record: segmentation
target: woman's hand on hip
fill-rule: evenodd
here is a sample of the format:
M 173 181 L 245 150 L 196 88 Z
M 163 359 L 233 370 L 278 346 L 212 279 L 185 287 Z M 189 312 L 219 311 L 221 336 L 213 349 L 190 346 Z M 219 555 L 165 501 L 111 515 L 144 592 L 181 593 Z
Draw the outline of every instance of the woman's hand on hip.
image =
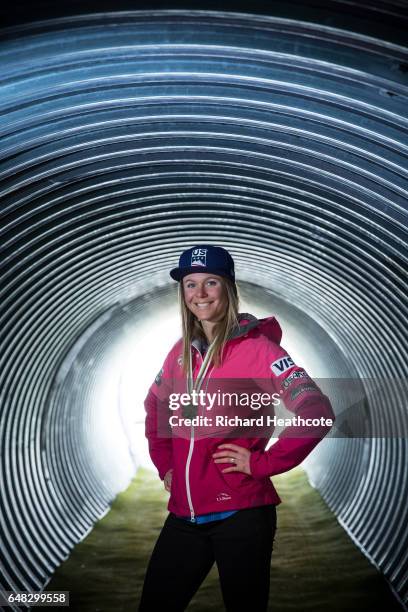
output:
M 166 491 L 171 492 L 171 488 L 172 476 L 173 468 L 169 469 L 165 475 L 163 480 Z
M 242 472 L 251 475 L 250 462 L 251 451 L 244 447 L 234 444 L 221 444 L 217 449 L 225 449 L 212 455 L 215 459 L 215 463 L 226 463 L 233 464 L 233 466 L 220 470 L 224 473 L 231 472 Z

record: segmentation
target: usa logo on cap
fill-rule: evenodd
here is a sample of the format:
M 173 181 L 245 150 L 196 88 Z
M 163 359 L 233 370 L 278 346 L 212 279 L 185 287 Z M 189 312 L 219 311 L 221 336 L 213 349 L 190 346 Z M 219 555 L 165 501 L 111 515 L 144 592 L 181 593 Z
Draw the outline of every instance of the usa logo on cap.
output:
M 191 262 L 191 266 L 201 266 L 205 267 L 206 263 L 207 249 L 195 249 L 192 251 Z

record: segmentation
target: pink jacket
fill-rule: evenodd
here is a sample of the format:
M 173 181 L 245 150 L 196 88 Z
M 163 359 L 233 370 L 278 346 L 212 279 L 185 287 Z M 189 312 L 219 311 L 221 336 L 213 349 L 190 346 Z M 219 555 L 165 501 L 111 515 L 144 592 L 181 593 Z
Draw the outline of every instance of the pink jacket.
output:
M 326 424 L 304 429 L 301 438 L 297 427 L 287 426 L 278 439 L 266 452 L 268 437 L 226 437 L 196 436 L 193 428 L 189 428 L 191 435 L 184 437 L 170 434 L 164 436 L 159 426 L 160 418 L 168 405 L 167 398 L 172 389 L 179 384 L 186 392 L 185 377 L 181 369 L 182 339 L 174 345 L 166 358 L 162 369 L 152 385 L 145 401 L 146 417 L 146 436 L 148 440 L 150 455 L 162 480 L 169 469 L 173 468 L 171 491 L 168 507 L 169 511 L 181 516 L 190 516 L 193 521 L 196 515 L 281 503 L 280 499 L 270 479 L 274 475 L 287 471 L 301 463 L 331 428 Z M 280 343 L 282 331 L 274 316 L 259 320 L 251 315 L 240 315 L 240 326 L 225 345 L 222 365 L 211 372 L 211 379 L 257 379 L 270 384 L 270 391 L 279 393 L 287 409 L 301 417 L 335 419 L 329 400 L 301 368 L 295 365 Z M 250 464 L 251 476 L 240 472 L 221 473 L 229 465 L 225 463 L 215 463 L 212 455 L 221 443 L 234 443 L 248 448 L 251 452 Z M 193 378 L 197 376 L 202 360 L 201 352 L 193 345 Z

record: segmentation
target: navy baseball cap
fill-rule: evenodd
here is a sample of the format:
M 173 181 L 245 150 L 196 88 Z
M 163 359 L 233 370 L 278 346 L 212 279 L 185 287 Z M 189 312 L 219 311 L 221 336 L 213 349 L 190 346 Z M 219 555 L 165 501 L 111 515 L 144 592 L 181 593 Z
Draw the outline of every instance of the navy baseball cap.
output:
M 231 256 L 227 250 L 221 247 L 209 245 L 198 245 L 186 250 L 181 254 L 178 267 L 171 270 L 170 275 L 174 280 L 179 281 L 185 276 L 191 273 L 206 272 L 215 274 L 221 276 L 226 277 L 235 282 L 234 262 Z

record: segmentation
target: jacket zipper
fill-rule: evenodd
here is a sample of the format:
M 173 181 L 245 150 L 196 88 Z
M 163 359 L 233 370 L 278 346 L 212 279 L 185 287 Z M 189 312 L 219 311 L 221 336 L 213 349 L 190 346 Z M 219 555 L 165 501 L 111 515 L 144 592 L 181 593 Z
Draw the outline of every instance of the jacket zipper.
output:
M 185 474 L 187 498 L 189 506 L 190 512 L 190 522 L 196 522 L 194 508 L 192 502 L 191 491 L 190 486 L 189 473 L 191 460 L 194 448 L 194 425 L 191 426 L 190 443 L 188 456 L 187 458 Z M 201 360 L 203 361 L 201 354 L 197 349 L 195 349 L 200 355 Z
M 194 426 L 191 426 L 190 446 L 186 464 L 186 489 L 188 502 L 190 510 L 191 522 L 195 522 L 195 513 L 194 508 L 192 502 L 190 486 L 189 479 L 189 472 L 191 460 L 192 455 L 194 446 Z

